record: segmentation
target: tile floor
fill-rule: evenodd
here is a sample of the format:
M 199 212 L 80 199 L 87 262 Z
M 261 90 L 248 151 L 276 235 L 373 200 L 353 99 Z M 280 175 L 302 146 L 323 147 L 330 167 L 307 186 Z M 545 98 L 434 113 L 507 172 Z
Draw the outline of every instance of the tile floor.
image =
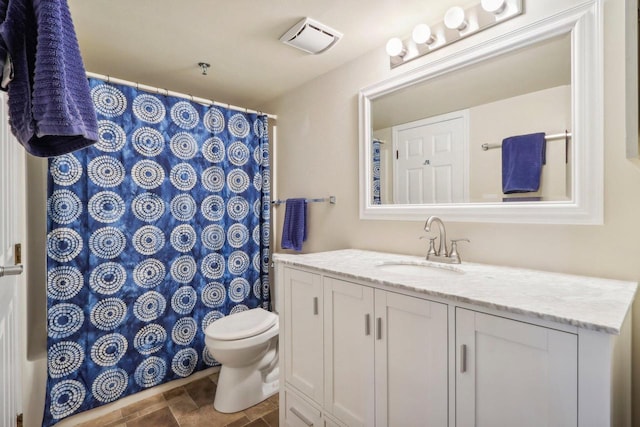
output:
M 247 427 L 278 427 L 278 394 L 242 412 L 227 414 L 217 412 L 213 407 L 213 402 L 216 389 L 217 373 L 212 375 L 159 394 L 107 414 L 99 418 L 79 425 L 78 427 Z

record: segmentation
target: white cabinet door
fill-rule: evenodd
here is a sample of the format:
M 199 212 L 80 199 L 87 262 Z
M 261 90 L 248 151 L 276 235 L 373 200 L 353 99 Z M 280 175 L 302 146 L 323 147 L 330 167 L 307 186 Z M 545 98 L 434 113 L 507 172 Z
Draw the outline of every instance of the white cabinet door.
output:
M 457 426 L 494 427 L 568 427 L 577 425 L 577 335 L 463 309 L 457 307 L 456 312 L 456 408 Z
M 373 320 L 373 288 L 325 277 L 324 281 L 325 355 L 325 408 L 337 418 L 350 427 L 374 426 L 374 349 L 372 324 Z
M 322 284 L 320 275 L 289 268 L 284 268 L 284 314 L 284 331 L 286 342 L 284 352 L 286 381 L 318 403 L 322 405 L 323 393 L 323 319 Z
M 376 427 L 418 427 L 427 426 L 431 427 L 448 426 L 448 372 L 447 305 L 379 290 L 375 290 L 375 327 L 376 403 Z

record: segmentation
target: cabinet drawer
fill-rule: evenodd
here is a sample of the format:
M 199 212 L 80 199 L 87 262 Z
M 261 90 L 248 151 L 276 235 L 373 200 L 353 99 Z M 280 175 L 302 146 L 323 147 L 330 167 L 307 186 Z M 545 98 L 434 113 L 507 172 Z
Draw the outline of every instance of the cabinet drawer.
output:
M 317 409 L 289 390 L 285 390 L 285 407 L 284 422 L 286 427 L 322 427 L 321 411 Z

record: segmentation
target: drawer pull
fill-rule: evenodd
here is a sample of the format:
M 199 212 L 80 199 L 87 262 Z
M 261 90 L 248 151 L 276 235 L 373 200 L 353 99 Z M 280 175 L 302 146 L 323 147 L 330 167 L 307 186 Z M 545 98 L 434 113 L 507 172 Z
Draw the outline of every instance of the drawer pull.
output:
M 314 297 L 313 302 L 313 313 L 314 315 L 318 315 L 318 297 Z
M 376 338 L 377 340 L 381 340 L 382 338 L 382 318 L 380 317 L 379 316 L 376 320 Z
M 463 344 L 460 348 L 460 371 L 461 373 L 465 373 L 467 369 L 467 346 Z
M 365 335 L 368 336 L 370 335 L 370 314 L 366 313 L 368 314 L 365 314 Z
M 304 423 L 308 426 L 311 427 L 315 424 L 305 416 L 298 410 L 294 407 L 290 407 L 290 412 L 294 414 L 296 416 Z

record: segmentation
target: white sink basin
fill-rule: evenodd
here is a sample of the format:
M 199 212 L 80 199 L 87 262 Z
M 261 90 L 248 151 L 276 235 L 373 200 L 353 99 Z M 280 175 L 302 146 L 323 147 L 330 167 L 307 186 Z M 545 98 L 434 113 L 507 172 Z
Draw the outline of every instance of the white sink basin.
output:
M 385 262 L 375 266 L 379 269 L 386 272 L 419 277 L 440 277 L 464 274 L 464 271 L 456 267 L 444 264 L 440 265 L 432 263 L 406 262 Z

